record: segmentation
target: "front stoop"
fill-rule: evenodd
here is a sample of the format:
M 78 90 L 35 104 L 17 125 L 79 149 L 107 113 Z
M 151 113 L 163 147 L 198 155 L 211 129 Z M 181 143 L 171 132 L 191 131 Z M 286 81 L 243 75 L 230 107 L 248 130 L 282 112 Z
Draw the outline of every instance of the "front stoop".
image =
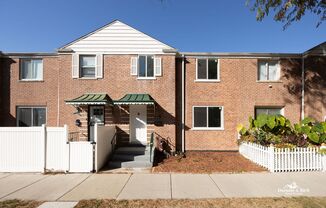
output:
M 111 158 L 108 165 L 109 169 L 126 168 L 151 168 L 153 164 L 152 165 L 151 159 L 150 148 L 147 144 L 147 146 L 126 146 L 117 148 Z

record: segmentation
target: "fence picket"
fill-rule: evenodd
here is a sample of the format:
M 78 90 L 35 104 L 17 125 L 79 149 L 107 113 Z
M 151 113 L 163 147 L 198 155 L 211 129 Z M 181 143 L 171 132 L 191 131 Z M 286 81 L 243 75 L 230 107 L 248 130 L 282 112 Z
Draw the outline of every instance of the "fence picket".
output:
M 287 148 L 274 148 L 273 146 L 267 147 L 257 144 L 247 142 L 240 144 L 239 151 L 242 155 L 257 164 L 268 169 L 269 171 L 274 172 L 304 171 L 322 170 L 322 160 L 321 156 L 318 152 L 319 148 L 305 148 L 299 147 L 291 149 Z

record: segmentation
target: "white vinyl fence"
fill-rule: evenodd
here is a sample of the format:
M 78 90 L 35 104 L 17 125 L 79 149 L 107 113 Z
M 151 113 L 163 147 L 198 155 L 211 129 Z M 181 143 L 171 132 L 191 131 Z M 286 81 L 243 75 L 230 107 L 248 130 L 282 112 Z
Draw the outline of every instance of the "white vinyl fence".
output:
M 326 156 L 322 155 L 318 153 L 319 149 L 317 148 L 300 148 L 298 147 L 293 149 L 283 148 L 265 147 L 261 145 L 247 142 L 242 142 L 239 147 L 239 151 L 243 156 L 259 165 L 264 167 L 268 169 L 269 171 L 274 172 L 302 171 L 315 171 L 321 170 L 326 171 Z
M 76 172 L 90 172 L 94 170 L 98 171 L 105 163 L 106 159 L 105 157 L 108 156 L 111 150 L 110 140 L 114 127 L 102 132 L 104 128 L 100 128 L 98 135 L 102 137 L 95 140 L 98 140 L 100 147 L 94 142 L 68 142 L 68 128 L 66 125 L 63 127 L 47 127 L 44 125 L 41 127 L 0 127 L 0 172 L 38 172 L 53 171 Z M 98 161 L 96 165 L 94 164 L 95 160 L 94 155 L 97 155 Z M 106 137 L 105 133 L 109 133 L 110 134 Z
M 17 128 L 5 127 L 0 129 L 0 172 L 44 172 L 45 145 L 44 141 L 45 133 L 45 127 L 23 127 Z
M 108 158 L 112 152 L 114 148 L 116 136 L 116 130 L 115 126 L 100 126 L 97 124 L 95 124 L 94 129 L 94 136 L 96 144 L 95 151 L 95 171 L 98 172 L 107 162 Z
M 67 159 L 69 156 L 69 151 L 67 143 L 67 138 L 68 130 L 66 126 L 64 128 L 60 127 L 46 127 L 46 140 L 45 138 L 46 144 L 46 170 L 51 171 L 65 171 L 69 170 L 69 160 Z
M 90 142 L 84 141 L 86 142 L 80 141 L 76 142 L 69 142 L 69 154 L 70 152 L 69 159 L 69 172 L 91 172 L 94 170 L 93 167 L 93 144 Z

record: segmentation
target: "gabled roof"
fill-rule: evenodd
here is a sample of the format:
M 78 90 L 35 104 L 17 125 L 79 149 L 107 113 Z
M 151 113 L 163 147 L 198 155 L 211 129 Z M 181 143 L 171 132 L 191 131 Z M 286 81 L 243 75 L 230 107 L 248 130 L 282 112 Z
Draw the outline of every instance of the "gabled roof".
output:
M 149 54 L 169 52 L 176 52 L 176 49 L 152 37 L 118 20 L 112 22 L 71 42 L 59 48 L 58 51 L 61 52 L 73 51 L 83 53 L 94 53 L 119 54 L 138 54 L 145 53 Z
M 326 41 L 304 52 L 303 55 L 326 55 Z

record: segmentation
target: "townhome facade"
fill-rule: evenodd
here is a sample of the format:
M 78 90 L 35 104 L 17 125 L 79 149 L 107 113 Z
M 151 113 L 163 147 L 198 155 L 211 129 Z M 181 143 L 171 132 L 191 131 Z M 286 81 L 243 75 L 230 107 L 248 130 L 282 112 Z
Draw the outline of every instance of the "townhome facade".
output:
M 143 33 L 120 21 L 114 21 L 103 27 L 59 48 L 56 53 L 4 53 L 0 55 L 1 84 L 0 109 L 0 126 L 37 126 L 43 124 L 50 126 L 60 126 L 68 124 L 71 135 L 76 139 L 86 141 L 93 140 L 93 124 L 116 126 L 118 134 L 117 141 L 120 145 L 136 144 L 148 145 L 152 133 L 168 142 L 173 151 L 198 150 L 237 150 L 237 135 L 236 126 L 240 123 L 247 123 L 249 116 L 255 116 L 261 113 L 274 114 L 282 114 L 295 123 L 307 115 L 317 120 L 324 120 L 326 115 L 325 66 L 325 42 L 302 54 L 250 53 L 204 53 L 182 52 Z

